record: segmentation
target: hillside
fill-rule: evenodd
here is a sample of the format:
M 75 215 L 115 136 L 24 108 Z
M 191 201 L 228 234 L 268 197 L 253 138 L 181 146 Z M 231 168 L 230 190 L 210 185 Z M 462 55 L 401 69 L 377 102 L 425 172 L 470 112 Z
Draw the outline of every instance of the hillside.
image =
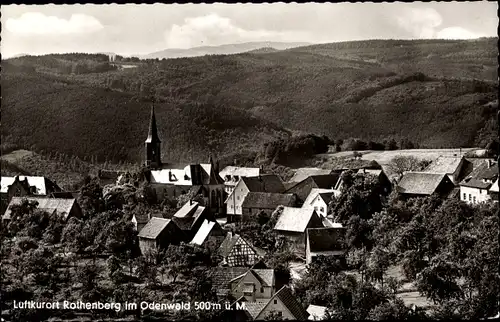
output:
M 315 45 L 267 53 L 247 53 L 161 60 L 144 60 L 137 63 L 137 68 L 104 71 L 91 69 L 98 65 L 93 64 L 81 73 L 62 73 L 57 63 L 67 65 L 76 58 L 57 55 L 8 59 L 2 80 L 3 118 L 2 136 L 9 135 L 21 144 L 81 156 L 94 155 L 103 160 L 141 160 L 151 100 L 155 100 L 164 158 L 172 160 L 205 160 L 209 150 L 224 155 L 247 150 L 258 150 L 266 140 L 288 135 L 288 131 L 326 135 L 332 139 L 346 139 L 352 137 L 376 141 L 407 138 L 422 148 L 481 147 L 495 135 L 494 115 L 497 107 L 488 103 L 497 100 L 496 68 L 496 39 L 489 38 L 472 41 L 450 41 L 436 40 L 414 41 L 373 41 Z M 76 56 L 88 61 L 91 56 Z
M 167 59 L 185 57 L 192 57 L 208 55 L 226 55 L 246 52 L 266 47 L 271 47 L 279 50 L 288 49 L 301 46 L 310 45 L 309 43 L 299 42 L 294 43 L 280 42 L 246 42 L 248 43 L 232 44 L 228 44 L 216 46 L 203 46 L 186 49 L 167 49 L 141 56 L 141 58 L 150 59 L 152 58 Z

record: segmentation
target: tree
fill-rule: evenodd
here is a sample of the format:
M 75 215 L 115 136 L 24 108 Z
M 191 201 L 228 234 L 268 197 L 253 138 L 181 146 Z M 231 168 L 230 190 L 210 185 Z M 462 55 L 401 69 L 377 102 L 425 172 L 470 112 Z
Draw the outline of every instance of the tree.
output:
M 398 320 L 400 321 L 408 319 L 410 315 L 410 311 L 408 307 L 406 307 L 404 303 L 401 299 L 397 298 L 383 303 L 370 310 L 368 317 L 369 320 L 381 321 L 382 320 Z
M 434 257 L 429 264 L 429 266 L 423 269 L 417 276 L 417 287 L 421 293 L 425 294 L 429 298 L 436 303 L 455 298 L 459 298 L 462 296 L 461 289 L 457 283 L 457 280 L 460 275 L 460 271 L 457 265 L 441 257 Z
M 422 165 L 418 159 L 412 156 L 404 156 L 400 155 L 391 159 L 390 163 L 388 165 L 389 170 L 393 173 L 398 174 L 396 175 L 401 176 L 406 172 L 413 171 L 417 171 L 421 170 Z

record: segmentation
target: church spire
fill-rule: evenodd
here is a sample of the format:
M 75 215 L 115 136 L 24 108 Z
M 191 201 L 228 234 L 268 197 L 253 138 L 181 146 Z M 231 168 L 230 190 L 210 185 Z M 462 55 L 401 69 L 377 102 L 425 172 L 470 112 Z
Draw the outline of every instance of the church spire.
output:
M 151 116 L 150 120 L 148 136 L 145 142 L 145 165 L 150 168 L 160 168 L 162 163 L 161 160 L 161 142 L 158 135 L 155 115 L 154 110 L 154 106 L 152 106 L 151 111 Z
M 154 104 L 151 108 L 151 114 L 149 128 L 148 136 L 146 142 L 147 143 L 159 143 L 161 142 L 158 135 L 157 130 L 156 119 L 154 109 Z

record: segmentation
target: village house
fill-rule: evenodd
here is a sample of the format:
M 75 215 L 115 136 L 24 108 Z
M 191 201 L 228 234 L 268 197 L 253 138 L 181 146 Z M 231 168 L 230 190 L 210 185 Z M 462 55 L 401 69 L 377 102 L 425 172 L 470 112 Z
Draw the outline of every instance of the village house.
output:
M 229 281 L 232 296 L 237 299 L 244 297 L 249 302 L 267 302 L 274 294 L 276 290 L 275 287 L 275 280 L 274 269 L 251 269 L 243 274 Z
M 291 207 L 295 206 L 296 202 L 296 196 L 292 194 L 268 193 L 264 192 L 249 192 L 246 196 L 241 206 L 242 208 L 242 221 L 249 220 L 252 218 L 256 218 L 258 214 L 263 213 L 269 217 L 278 206 L 287 206 Z
M 339 181 L 340 177 L 340 173 L 333 173 L 326 175 L 318 175 L 310 176 L 286 190 L 285 193 L 292 193 L 297 195 L 298 205 L 302 206 L 309 195 L 313 189 L 329 189 L 333 190 L 337 185 Z
M 302 206 L 304 208 L 313 208 L 320 216 L 324 218 L 328 216 L 329 212 L 329 205 L 331 201 L 335 198 L 335 193 L 333 189 L 323 189 L 313 188 L 310 193 L 304 202 Z
M 260 168 L 254 167 L 244 167 L 228 166 L 219 172 L 220 177 L 224 180 L 225 190 L 226 194 L 229 195 L 231 194 L 239 180 L 244 177 L 257 177 L 262 174 Z
M 4 213 L 8 205 L 13 197 L 34 196 L 47 196 L 55 192 L 60 192 L 63 190 L 49 179 L 42 176 L 20 176 L 10 177 L 2 176 L 0 179 L 1 207 L 0 212 Z
M 226 203 L 227 221 L 228 223 L 242 220 L 243 210 L 242 205 L 248 193 L 253 192 L 278 193 L 284 193 L 285 188 L 281 179 L 279 176 L 273 174 L 271 175 L 263 175 L 256 177 L 246 177 L 240 178 L 233 191 L 228 197 L 225 202 Z
M 226 320 L 238 321 L 247 320 L 245 321 L 264 320 L 273 314 L 284 320 L 295 320 L 304 321 L 308 319 L 309 314 L 298 300 L 293 294 L 291 290 L 288 286 L 284 286 L 279 290 L 266 302 L 248 302 L 245 298 L 241 298 L 236 302 L 245 302 L 246 317 L 241 316 L 237 319 L 226 318 Z M 233 312 L 237 313 L 237 311 L 227 311 L 224 315 L 233 317 Z
M 239 235 L 228 232 L 218 251 L 223 259 L 223 265 L 231 266 L 248 267 L 253 265 L 258 262 L 260 258 L 264 256 L 264 253 L 258 250 L 252 245 L 244 239 Z
M 59 198 L 37 197 L 29 197 L 12 197 L 12 198 L 2 218 L 3 222 L 10 222 L 12 215 L 12 207 L 15 206 L 21 205 L 24 200 L 38 203 L 37 209 L 50 213 L 56 213 L 62 216 L 67 221 L 70 217 L 82 218 L 82 211 L 75 198 Z
M 232 297 L 231 290 L 230 281 L 236 278 L 245 274 L 250 269 L 247 267 L 218 266 L 218 267 L 211 267 L 212 283 L 212 287 L 215 291 L 218 299 L 220 300 L 224 300 Z
M 305 254 L 305 236 L 307 228 L 320 228 L 324 227 L 322 219 L 313 208 L 303 208 L 283 207 L 281 214 L 280 214 L 274 229 L 278 234 L 285 237 L 290 243 L 290 249 L 303 255 Z
M 335 228 L 308 228 L 306 231 L 306 264 L 311 264 L 319 256 L 323 256 L 334 257 L 340 261 L 341 265 L 345 265 L 345 255 L 347 250 L 345 240 L 346 228 L 342 227 Z
M 463 179 L 466 174 L 468 161 L 464 157 L 452 156 L 440 156 L 429 164 L 423 171 L 426 172 L 433 173 L 446 174 L 453 184 L 456 185 Z
M 319 321 L 324 320 L 326 319 L 326 315 L 327 309 L 325 306 L 312 305 L 311 303 L 306 310 L 309 314 L 309 316 L 308 320 L 315 321 Z
M 390 194 L 392 190 L 392 183 L 391 181 L 386 174 L 382 169 L 368 169 L 364 168 L 358 170 L 357 175 L 363 175 L 374 176 L 377 178 L 381 188 L 381 194 L 386 196 Z
M 197 231 L 193 238 L 189 243 L 207 248 L 214 252 L 218 247 L 219 248 L 226 236 L 225 230 L 215 221 L 210 221 L 205 219 L 200 227 Z
M 460 182 L 460 198 L 461 200 L 470 204 L 476 204 L 490 201 L 495 193 L 495 189 L 498 190 L 498 187 L 493 187 L 498 178 L 498 167 L 497 163 L 489 159 L 484 159 L 482 163 L 477 166 L 465 179 Z M 493 191 L 490 191 L 492 187 L 494 188 Z
M 397 190 L 400 195 L 406 198 L 417 197 L 424 197 L 436 194 L 444 198 L 454 189 L 454 185 L 446 174 L 441 174 L 421 172 L 409 172 L 404 174 L 397 186 Z
M 186 238 L 181 230 L 172 220 L 163 218 L 153 217 L 149 221 L 140 231 L 138 235 L 139 241 L 139 247 L 143 255 L 151 251 L 167 249 L 170 244 L 178 244 L 182 241 L 186 240 Z
M 196 201 L 189 200 L 176 212 L 172 218 L 174 222 L 183 232 L 186 239 L 185 241 L 188 242 L 192 239 L 201 226 L 204 220 L 208 220 L 215 221 L 215 219 L 211 216 L 206 207 L 202 206 Z
M 145 165 L 149 170 L 146 176 L 146 180 L 150 183 L 151 188 L 155 192 L 156 198 L 160 201 L 166 198 L 176 198 L 182 194 L 190 193 L 195 194 L 201 194 L 205 199 L 207 207 L 211 213 L 221 215 L 225 213 L 224 201 L 225 197 L 224 184 L 223 180 L 219 175 L 218 170 L 211 155 L 207 164 L 194 164 L 184 165 L 164 164 L 161 160 L 161 142 L 158 137 L 154 108 L 152 108 L 148 136 L 145 142 Z

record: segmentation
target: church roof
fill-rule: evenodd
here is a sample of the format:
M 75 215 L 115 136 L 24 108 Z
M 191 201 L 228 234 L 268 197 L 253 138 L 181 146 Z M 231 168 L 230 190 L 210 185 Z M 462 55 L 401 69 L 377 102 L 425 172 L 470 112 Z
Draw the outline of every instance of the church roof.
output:
M 154 106 L 152 106 L 151 110 L 151 114 L 149 128 L 148 136 L 145 142 L 147 143 L 156 142 L 158 143 L 161 142 L 159 138 L 157 130 L 156 119 L 154 111 Z

